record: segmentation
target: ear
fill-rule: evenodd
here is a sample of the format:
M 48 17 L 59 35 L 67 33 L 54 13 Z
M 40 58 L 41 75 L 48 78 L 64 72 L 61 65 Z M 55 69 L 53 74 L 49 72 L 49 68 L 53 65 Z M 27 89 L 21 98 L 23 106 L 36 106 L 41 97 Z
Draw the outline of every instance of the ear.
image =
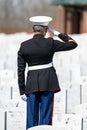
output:
M 32 27 L 33 31 L 34 33 L 35 31 L 34 26 Z
M 48 28 L 46 26 L 45 31 L 46 33 Z

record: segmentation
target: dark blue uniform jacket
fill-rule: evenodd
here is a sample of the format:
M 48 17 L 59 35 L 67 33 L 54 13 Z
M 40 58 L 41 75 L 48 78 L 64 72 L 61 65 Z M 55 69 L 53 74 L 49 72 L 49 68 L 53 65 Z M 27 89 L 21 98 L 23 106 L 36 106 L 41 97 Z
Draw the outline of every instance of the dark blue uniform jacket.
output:
M 28 71 L 27 74 L 26 83 L 25 80 L 25 72 L 26 64 L 27 62 L 28 66 L 40 65 L 47 64 L 51 62 L 52 62 L 54 53 L 60 51 L 66 51 L 71 50 L 77 47 L 77 43 L 75 41 L 67 42 L 64 43 L 57 40 L 55 40 L 52 38 L 44 38 L 44 36 L 42 35 L 35 35 L 33 38 L 23 42 L 20 47 L 19 51 L 18 52 L 18 81 L 20 93 L 21 95 L 25 93 L 26 94 L 39 91 L 52 91 L 56 92 L 60 91 L 60 88 L 57 76 L 54 67 L 46 68 L 47 69 L 32 70 Z

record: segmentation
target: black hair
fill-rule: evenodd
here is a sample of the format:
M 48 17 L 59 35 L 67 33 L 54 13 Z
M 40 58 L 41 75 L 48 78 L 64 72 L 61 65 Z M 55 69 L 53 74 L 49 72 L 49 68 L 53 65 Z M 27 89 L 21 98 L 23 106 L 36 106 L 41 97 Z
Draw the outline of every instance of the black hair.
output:
M 34 25 L 33 28 L 34 32 L 39 32 L 43 33 L 45 30 L 46 32 L 48 27 L 46 26 L 38 25 Z

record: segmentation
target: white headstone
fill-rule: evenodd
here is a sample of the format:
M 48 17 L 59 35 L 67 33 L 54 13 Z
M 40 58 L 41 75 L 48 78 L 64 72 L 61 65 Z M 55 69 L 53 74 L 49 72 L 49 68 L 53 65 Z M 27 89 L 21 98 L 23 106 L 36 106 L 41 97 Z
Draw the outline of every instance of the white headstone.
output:
M 82 123 L 83 130 L 87 130 L 87 116 L 83 118 L 82 121 L 83 125 Z
M 66 114 L 62 115 L 62 117 L 61 124 L 72 128 L 72 129 L 75 128 L 79 128 L 77 129 L 81 130 L 81 117 L 77 115 L 73 114 Z
M 60 121 L 61 119 L 62 114 L 66 113 L 65 112 L 65 106 L 66 108 L 65 104 L 66 106 L 65 101 L 65 96 L 66 92 L 65 89 L 62 89 L 61 92 L 55 94 L 54 101 L 54 107 L 53 111 L 54 109 L 53 114 L 53 124 L 55 124 L 55 123 Z
M 82 103 L 87 103 L 87 83 L 83 83 L 82 86 Z
M 8 111 L 7 114 L 7 130 L 25 130 L 26 126 L 26 119 L 24 111 L 19 110 L 21 111 L 15 110 L 11 110 L 13 111 Z
M 62 126 L 64 125 L 60 126 L 59 125 L 61 124 L 59 124 L 56 126 L 43 125 L 37 126 L 27 129 L 30 130 L 78 130 L 80 129 L 70 127 Z
M 2 130 L 6 130 L 4 129 L 5 127 L 5 112 L 4 111 L 0 109 L 0 129 Z
M 75 107 L 78 103 L 79 106 L 80 102 L 80 84 L 74 84 L 76 83 L 72 84 L 71 84 L 67 91 L 67 113 L 75 113 Z
M 82 117 L 82 118 L 87 116 L 87 103 L 83 103 L 85 104 L 76 105 L 75 108 L 75 113 L 80 116 Z

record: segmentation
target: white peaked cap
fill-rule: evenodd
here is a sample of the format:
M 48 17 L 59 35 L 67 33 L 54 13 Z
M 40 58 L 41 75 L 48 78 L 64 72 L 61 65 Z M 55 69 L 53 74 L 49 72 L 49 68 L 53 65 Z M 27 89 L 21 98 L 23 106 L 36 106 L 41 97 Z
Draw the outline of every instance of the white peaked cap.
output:
M 34 24 L 32 25 L 37 25 L 48 26 L 49 22 L 52 21 L 52 18 L 47 16 L 35 16 L 28 19 Z

